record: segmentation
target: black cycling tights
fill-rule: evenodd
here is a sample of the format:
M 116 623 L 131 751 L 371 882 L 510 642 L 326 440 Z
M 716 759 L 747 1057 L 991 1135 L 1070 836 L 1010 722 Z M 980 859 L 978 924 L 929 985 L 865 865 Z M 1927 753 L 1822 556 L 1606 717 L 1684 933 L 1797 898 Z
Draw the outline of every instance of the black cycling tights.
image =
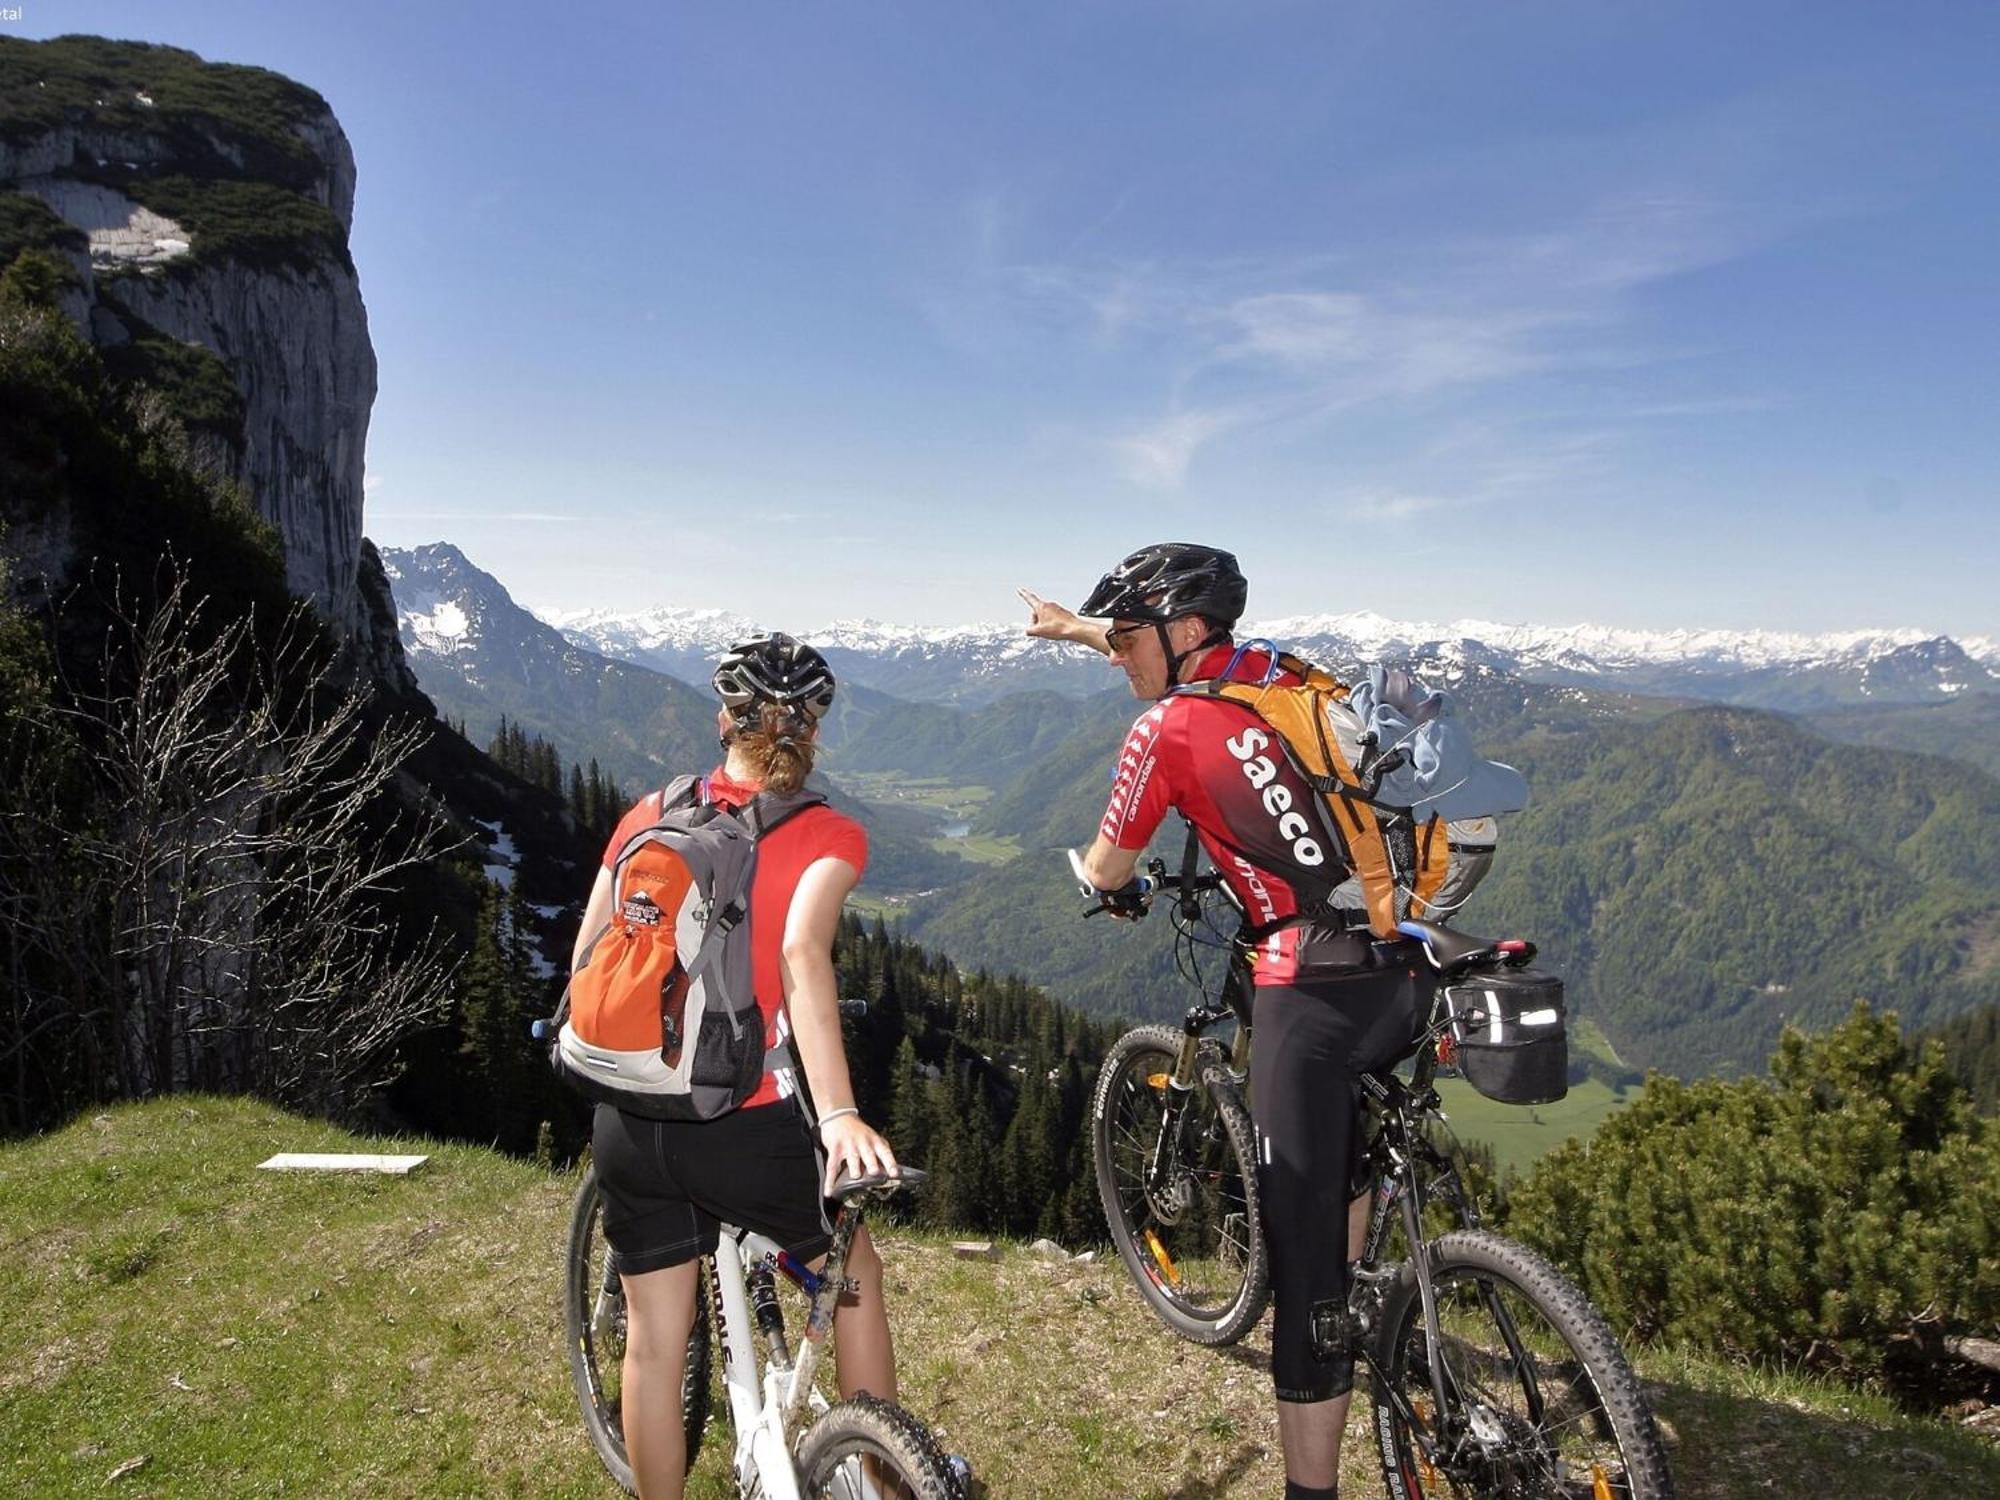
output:
M 1407 1053 L 1423 1017 L 1417 1004 L 1429 987 L 1417 973 L 1395 968 L 1295 986 L 1256 986 L 1250 1098 L 1258 1135 L 1260 1205 L 1271 1256 L 1275 1310 L 1272 1365 L 1279 1401 L 1321 1402 L 1352 1389 L 1353 1354 L 1313 1337 L 1314 1311 L 1343 1312 L 1347 1303 L 1348 1208 L 1360 1175 L 1358 1074 L 1388 1065 Z

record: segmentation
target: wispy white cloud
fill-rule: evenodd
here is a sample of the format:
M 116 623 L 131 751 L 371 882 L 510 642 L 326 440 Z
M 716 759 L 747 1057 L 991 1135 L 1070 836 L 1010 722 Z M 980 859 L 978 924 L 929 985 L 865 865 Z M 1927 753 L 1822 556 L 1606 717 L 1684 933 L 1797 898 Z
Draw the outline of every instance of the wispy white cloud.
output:
M 1424 514 L 1455 508 L 1470 502 L 1464 497 L 1379 490 L 1365 490 L 1348 494 L 1336 500 L 1334 510 L 1345 519 L 1369 522 L 1394 522 L 1408 520 Z
M 1119 359 L 1150 387 L 1154 412 L 1114 418 L 1095 440 L 1129 482 L 1162 489 L 1180 488 L 1208 450 L 1257 437 L 1283 442 L 1368 407 L 1388 417 L 1469 410 L 1521 401 L 1553 380 L 1594 372 L 1627 372 L 1687 357 L 1651 329 L 1645 297 L 1664 282 L 1753 253 L 1815 217 L 1799 208 L 1765 201 L 1733 184 L 1711 194 L 1675 186 L 1607 193 L 1545 224 L 1516 231 L 1293 255 L 1127 261 L 1009 262 L 999 197 L 988 195 L 967 210 L 979 251 L 975 286 L 941 323 L 998 359 L 1008 350 L 1070 342 Z M 1629 387 L 1622 396 L 1631 420 L 1750 408 L 1771 396 L 1634 401 Z M 1588 421 L 1604 422 L 1613 392 L 1584 388 Z M 1470 474 L 1459 488 L 1486 490 L 1486 480 Z

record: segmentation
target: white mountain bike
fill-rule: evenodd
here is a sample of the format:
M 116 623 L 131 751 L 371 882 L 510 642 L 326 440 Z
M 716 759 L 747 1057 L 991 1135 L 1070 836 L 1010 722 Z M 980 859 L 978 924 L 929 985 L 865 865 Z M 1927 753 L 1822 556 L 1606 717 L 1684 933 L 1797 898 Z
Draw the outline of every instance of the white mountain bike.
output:
M 897 1177 L 869 1176 L 838 1183 L 833 1243 L 822 1269 L 815 1274 L 765 1236 L 724 1224 L 715 1254 L 702 1266 L 683 1386 L 688 1462 L 692 1466 L 706 1426 L 714 1325 L 721 1326 L 726 1390 L 735 1437 L 733 1468 L 740 1495 L 752 1500 L 963 1500 L 963 1487 L 924 1425 L 897 1404 L 864 1395 L 830 1405 L 814 1384 L 819 1354 L 843 1290 L 845 1260 L 867 1203 L 920 1184 L 926 1174 L 906 1167 Z M 635 1486 L 622 1432 L 621 1388 L 627 1321 L 626 1301 L 601 1229 L 602 1200 L 594 1170 L 586 1172 L 575 1203 L 568 1246 L 565 1312 L 573 1381 L 592 1442 L 607 1470 L 629 1493 Z M 804 1341 L 795 1354 L 787 1339 L 777 1280 L 782 1274 L 808 1298 Z

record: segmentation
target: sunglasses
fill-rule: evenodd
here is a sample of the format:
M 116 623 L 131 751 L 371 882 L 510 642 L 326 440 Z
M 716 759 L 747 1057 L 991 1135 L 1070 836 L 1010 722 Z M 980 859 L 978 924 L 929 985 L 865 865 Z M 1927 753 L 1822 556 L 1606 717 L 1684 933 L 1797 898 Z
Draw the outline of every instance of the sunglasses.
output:
M 1135 624 L 1106 629 L 1105 638 L 1109 649 L 1115 654 L 1123 651 L 1122 638 L 1151 629 L 1151 622 L 1141 622 Z

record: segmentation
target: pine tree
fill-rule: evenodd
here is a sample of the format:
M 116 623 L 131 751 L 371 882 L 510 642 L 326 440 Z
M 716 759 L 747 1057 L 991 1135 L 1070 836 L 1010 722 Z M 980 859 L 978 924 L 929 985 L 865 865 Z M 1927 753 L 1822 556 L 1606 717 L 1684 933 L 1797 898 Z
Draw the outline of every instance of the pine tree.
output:
M 892 1087 L 886 1112 L 888 1137 L 899 1158 L 921 1167 L 927 1164 L 931 1146 L 929 1082 L 922 1073 L 913 1042 L 906 1035 L 898 1044 L 891 1071 Z

